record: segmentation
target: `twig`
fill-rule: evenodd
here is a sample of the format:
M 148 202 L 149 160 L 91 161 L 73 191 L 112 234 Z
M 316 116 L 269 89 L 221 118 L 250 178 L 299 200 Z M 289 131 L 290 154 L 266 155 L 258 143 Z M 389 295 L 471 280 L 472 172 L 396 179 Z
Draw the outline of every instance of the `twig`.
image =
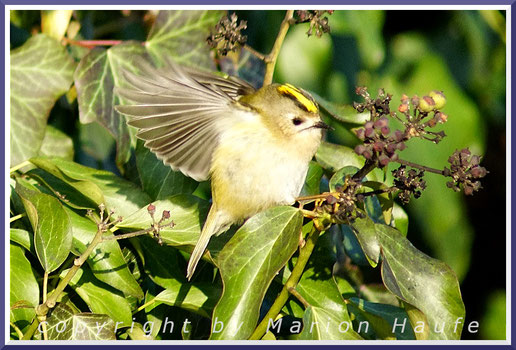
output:
M 245 46 L 244 44 L 244 49 L 248 51 L 259 59 L 263 61 L 265 61 L 267 57 L 263 54 L 259 52 L 250 46 L 246 44 Z
M 107 236 L 102 237 L 102 242 L 125 239 L 147 234 L 155 229 L 152 227 L 147 229 L 129 233 L 119 235 Z
M 364 165 L 358 172 L 353 175 L 352 179 L 360 181 L 370 172 L 376 167 L 376 162 L 375 160 L 367 159 Z
M 83 40 L 77 41 L 66 38 L 61 39 L 66 43 L 70 45 L 78 46 L 88 48 L 93 48 L 97 46 L 112 46 L 117 45 L 123 42 L 122 40 Z
M 396 162 L 402 165 L 408 166 L 414 168 L 424 171 L 441 175 L 444 175 L 444 172 L 441 170 L 428 167 L 414 163 L 401 159 L 397 159 Z
M 273 75 L 277 59 L 282 45 L 289 28 L 290 24 L 290 20 L 293 18 L 294 10 L 287 10 L 286 14 L 281 24 L 279 31 L 272 49 L 270 53 L 265 57 L 266 69 L 264 79 L 263 86 L 270 85 L 272 82 Z
M 251 340 L 259 340 L 267 332 L 268 322 L 271 319 L 275 319 L 288 299 L 289 295 L 289 289 L 295 288 L 299 281 L 306 265 L 314 249 L 317 240 L 322 231 L 319 231 L 314 223 L 312 230 L 309 234 L 304 247 L 300 248 L 299 252 L 299 256 L 291 274 L 270 309 L 249 338 Z

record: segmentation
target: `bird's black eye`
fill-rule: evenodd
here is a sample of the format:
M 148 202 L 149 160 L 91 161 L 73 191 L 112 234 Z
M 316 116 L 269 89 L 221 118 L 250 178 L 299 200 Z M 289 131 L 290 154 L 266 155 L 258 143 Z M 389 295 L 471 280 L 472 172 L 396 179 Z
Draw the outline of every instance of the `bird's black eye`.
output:
M 294 118 L 292 121 L 294 125 L 298 126 L 299 125 L 303 123 L 303 120 L 300 118 Z

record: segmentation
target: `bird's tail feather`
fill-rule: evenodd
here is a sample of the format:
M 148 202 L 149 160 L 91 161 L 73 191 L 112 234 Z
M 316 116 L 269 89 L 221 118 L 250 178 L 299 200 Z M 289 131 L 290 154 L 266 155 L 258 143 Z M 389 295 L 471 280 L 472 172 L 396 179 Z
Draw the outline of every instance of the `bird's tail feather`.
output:
M 199 261 L 203 255 L 211 237 L 219 234 L 227 230 L 231 224 L 231 222 L 223 212 L 217 210 L 216 205 L 212 205 L 198 240 L 189 260 L 187 270 L 187 274 L 186 276 L 189 281 L 192 277 L 194 272 Z

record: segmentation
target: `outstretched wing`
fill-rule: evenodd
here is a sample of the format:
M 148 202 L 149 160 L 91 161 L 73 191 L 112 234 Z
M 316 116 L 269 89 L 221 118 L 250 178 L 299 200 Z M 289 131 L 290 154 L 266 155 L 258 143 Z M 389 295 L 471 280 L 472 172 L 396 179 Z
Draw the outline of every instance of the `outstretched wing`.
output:
M 181 67 L 171 61 L 163 68 L 157 69 L 141 59 L 137 64 L 139 75 L 126 71 L 122 71 L 128 87 L 115 89 L 118 95 L 134 103 L 130 105 L 120 105 L 115 107 L 117 111 L 130 117 L 129 124 L 139 129 L 137 136 L 145 141 L 145 145 L 165 163 L 198 181 L 206 180 L 209 176 L 212 154 L 218 143 L 220 134 L 229 126 L 237 121 L 235 103 L 238 96 L 254 92 L 254 87 L 236 78 L 224 78 L 190 68 Z

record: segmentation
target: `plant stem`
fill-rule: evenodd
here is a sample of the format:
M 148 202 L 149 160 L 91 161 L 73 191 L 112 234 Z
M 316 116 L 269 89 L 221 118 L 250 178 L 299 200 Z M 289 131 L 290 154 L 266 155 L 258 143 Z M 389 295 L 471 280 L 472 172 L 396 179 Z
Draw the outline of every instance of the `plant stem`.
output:
M 31 164 L 29 161 L 25 161 L 19 164 L 14 166 L 15 167 L 10 168 L 10 174 L 11 174 L 16 171 L 22 168 Z
M 306 244 L 299 251 L 299 256 L 291 273 L 283 288 L 270 309 L 249 338 L 251 340 L 259 340 L 267 332 L 268 322 L 271 318 L 274 320 L 281 310 L 288 299 L 289 295 L 289 290 L 296 287 L 301 277 L 305 267 L 314 249 L 317 240 L 321 232 L 315 227 L 318 225 L 314 225 L 306 240 Z
M 361 181 L 364 177 L 376 167 L 376 160 L 367 159 L 364 165 L 352 178 L 355 180 Z
M 396 162 L 402 165 L 408 166 L 414 168 L 424 171 L 441 175 L 444 175 L 444 172 L 441 170 L 428 167 L 414 163 L 401 159 L 397 159 Z
M 113 46 L 122 43 L 122 40 L 83 40 L 77 41 L 69 39 L 65 37 L 64 39 L 62 40 L 68 44 L 88 48 L 93 48 L 97 46 Z
M 257 57 L 259 59 L 263 61 L 264 61 L 267 59 L 266 55 L 263 54 L 259 52 L 250 46 L 246 44 L 245 46 L 244 44 L 244 49 L 248 51 L 253 55 Z
M 24 213 L 11 217 L 9 222 L 11 223 L 27 215 L 25 214 L 27 213 Z
M 290 24 L 290 20 L 293 18 L 294 10 L 287 10 L 286 14 L 281 24 L 279 31 L 272 49 L 270 53 L 265 57 L 266 69 L 264 79 L 263 86 L 270 85 L 272 82 L 273 75 L 277 59 L 282 45 L 289 28 Z
M 21 330 L 11 321 L 10 322 L 11 327 L 13 327 L 13 328 L 17 334 L 18 335 L 18 339 L 21 340 L 23 338 L 23 334 Z
M 288 287 L 288 292 L 291 294 L 302 303 L 305 308 L 308 308 L 310 305 L 295 288 L 291 287 L 289 289 Z
M 24 340 L 30 340 L 37 329 L 39 324 L 39 320 L 38 322 L 37 317 L 36 315 L 29 328 L 26 333 L 25 333 L 21 339 Z
M 114 240 L 118 240 L 130 238 L 142 235 L 147 234 L 153 230 L 152 226 L 151 228 L 134 232 L 129 233 L 125 234 L 109 236 L 102 237 L 102 242 Z
M 154 298 L 150 300 L 139 307 L 137 309 L 134 313 L 138 313 L 138 312 L 155 303 L 156 302 L 155 298 Z

